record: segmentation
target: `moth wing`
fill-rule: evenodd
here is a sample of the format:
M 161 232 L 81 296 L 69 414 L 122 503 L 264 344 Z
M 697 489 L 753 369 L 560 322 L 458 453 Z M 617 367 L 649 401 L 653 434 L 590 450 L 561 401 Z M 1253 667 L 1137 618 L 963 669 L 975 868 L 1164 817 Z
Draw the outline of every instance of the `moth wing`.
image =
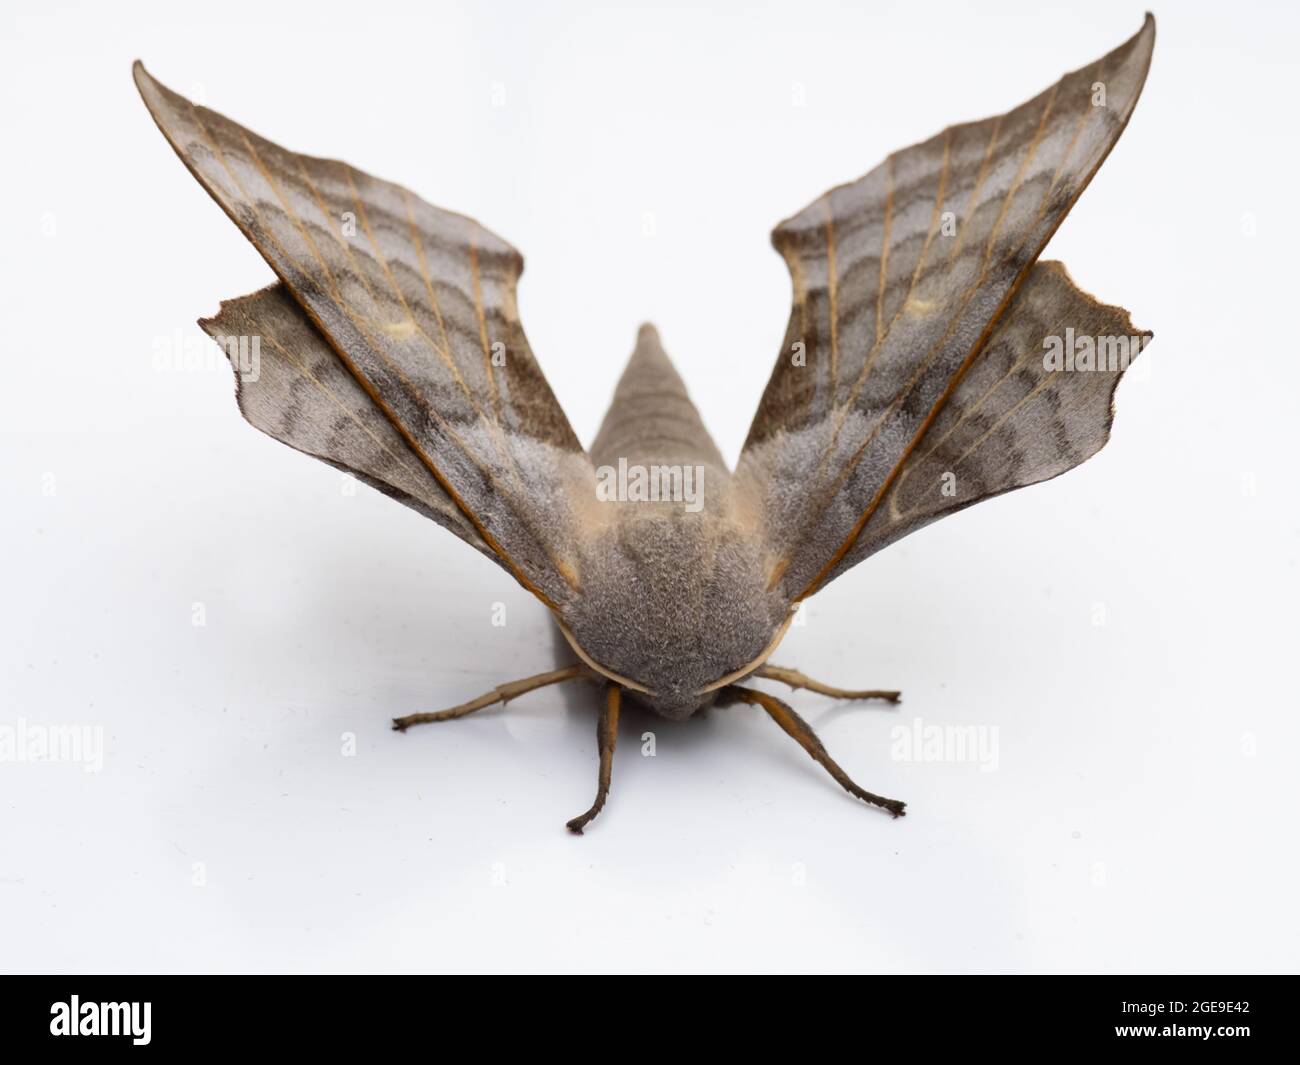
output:
M 136 63 L 135 81 L 155 121 L 188 168 L 262 254 L 303 312 L 484 541 L 518 580 L 551 608 L 561 610 L 579 593 L 576 540 L 583 526 L 578 510 L 595 493 L 592 467 L 536 362 L 518 319 L 515 293 L 523 262 L 517 250 L 471 219 L 428 205 L 398 185 L 373 178 L 343 163 L 292 153 L 162 86 Z
M 244 417 L 255 427 L 279 441 L 353 475 L 443 526 L 497 562 L 501 561 L 313 325 L 280 282 L 255 293 L 222 303 L 219 314 L 198 324 L 223 347 L 236 372 L 237 402 Z
M 856 182 L 832 190 L 774 230 L 772 238 L 792 273 L 794 304 L 783 350 L 764 394 L 737 467 L 736 483 L 755 503 L 767 530 L 770 582 L 791 600 L 803 599 L 840 571 L 905 464 L 979 356 L 1042 249 L 1115 143 L 1132 113 L 1148 71 L 1154 38 L 1154 20 L 1150 17 L 1130 41 L 1004 115 L 951 128 L 927 141 L 896 153 Z
M 1125 309 L 1103 305 L 1077 288 L 1060 262 L 1036 262 L 982 350 L 892 481 L 881 505 L 873 511 L 850 549 L 829 573 L 829 580 L 891 543 L 937 519 L 994 496 L 1055 477 L 1096 454 L 1108 440 L 1113 417 L 1113 397 L 1121 376 L 1153 335 L 1135 327 Z M 1072 337 L 1087 341 L 1077 353 L 1066 347 Z M 1069 362 L 1057 366 L 1056 354 L 1068 351 Z

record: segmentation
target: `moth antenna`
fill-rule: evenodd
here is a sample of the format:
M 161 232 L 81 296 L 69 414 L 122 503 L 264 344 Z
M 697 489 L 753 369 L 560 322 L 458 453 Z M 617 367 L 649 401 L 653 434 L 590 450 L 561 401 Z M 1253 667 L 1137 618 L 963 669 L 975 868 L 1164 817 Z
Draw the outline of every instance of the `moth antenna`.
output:
M 567 822 L 566 826 L 572 833 L 581 835 L 585 826 L 597 816 L 605 804 L 610 787 L 613 754 L 615 749 L 621 700 L 621 686 L 609 682 L 606 687 L 606 698 L 605 705 L 597 723 L 597 735 L 600 761 L 599 765 L 597 794 L 591 808 L 583 814 Z
M 834 698 L 854 700 L 880 699 L 896 704 L 901 701 L 901 692 L 890 690 L 848 690 L 827 685 L 812 679 L 796 669 L 769 664 L 764 664 L 755 672 L 756 676 L 777 681 L 785 684 L 794 690 L 804 689 Z
M 393 730 L 403 732 L 412 725 L 449 720 L 462 717 L 498 703 L 505 703 L 523 694 L 545 686 L 565 682 L 588 674 L 586 668 L 580 665 L 574 665 L 499 685 L 473 700 L 449 709 L 435 712 L 421 712 L 393 719 Z
M 830 756 L 809 724 L 781 699 L 762 691 L 730 685 L 724 692 L 740 701 L 759 706 L 816 761 L 848 792 L 868 803 L 882 808 L 896 818 L 905 814 L 905 803 L 879 796 L 860 787 L 846 774 Z

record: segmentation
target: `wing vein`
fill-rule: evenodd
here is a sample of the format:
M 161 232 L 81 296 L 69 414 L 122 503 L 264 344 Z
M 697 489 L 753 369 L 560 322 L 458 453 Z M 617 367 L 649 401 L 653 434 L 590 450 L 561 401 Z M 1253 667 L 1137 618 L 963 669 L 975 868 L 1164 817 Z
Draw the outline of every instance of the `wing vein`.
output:
M 838 382 L 839 351 L 838 334 L 838 276 L 836 256 L 834 218 L 828 195 L 824 200 L 827 218 L 826 223 L 829 317 L 831 344 L 831 365 L 830 369 L 831 385 L 829 393 L 829 403 L 834 407 Z
M 882 235 L 876 315 L 876 337 L 883 336 L 883 311 L 887 277 L 892 221 L 894 186 L 893 163 L 894 155 L 887 157 L 885 169 L 886 179 L 886 194 Z

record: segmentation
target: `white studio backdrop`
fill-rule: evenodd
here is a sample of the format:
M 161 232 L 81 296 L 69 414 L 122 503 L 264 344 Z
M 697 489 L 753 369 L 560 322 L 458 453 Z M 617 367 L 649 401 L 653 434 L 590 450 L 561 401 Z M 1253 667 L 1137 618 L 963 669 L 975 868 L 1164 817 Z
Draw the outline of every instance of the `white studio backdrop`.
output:
M 1007 110 L 1133 34 L 1143 11 L 1127 3 L 636 5 L 371 3 L 9 3 L 0 17 L 4 229 L 0 430 L 0 729 L 87 726 L 103 748 L 83 764 L 0 761 L 0 969 L 22 971 L 612 970 L 1097 971 L 1295 970 L 1298 961 L 1295 607 L 1297 600 L 1295 138 L 1285 119 L 1296 93 L 1297 11 L 1287 4 L 1170 4 L 1159 18 L 1154 66 L 1128 131 L 1048 248 L 1087 292 L 1127 308 L 1156 339 L 1120 388 L 1111 444 L 1077 471 L 944 520 L 873 558 L 814 598 L 776 659 L 837 684 L 902 688 L 899 709 L 793 697 L 838 760 L 863 786 L 910 802 L 901 822 L 852 801 L 753 707 L 716 711 L 681 726 L 625 712 L 610 805 L 581 840 L 562 828 L 591 801 L 595 775 L 595 691 L 550 689 L 457 723 L 392 734 L 390 716 L 459 703 L 504 680 L 551 668 L 562 652 L 542 605 L 433 523 L 252 430 L 236 412 L 230 370 L 193 322 L 272 278 L 269 269 L 176 160 L 136 96 L 130 62 L 289 148 L 344 159 L 485 223 L 526 253 L 519 309 L 540 362 L 583 441 L 590 442 L 642 320 L 654 321 L 729 462 L 737 453 L 784 333 L 790 281 L 767 233 L 817 195 L 949 124 Z M 906 738 L 934 727 L 974 729 L 985 745 L 971 757 L 907 757 Z

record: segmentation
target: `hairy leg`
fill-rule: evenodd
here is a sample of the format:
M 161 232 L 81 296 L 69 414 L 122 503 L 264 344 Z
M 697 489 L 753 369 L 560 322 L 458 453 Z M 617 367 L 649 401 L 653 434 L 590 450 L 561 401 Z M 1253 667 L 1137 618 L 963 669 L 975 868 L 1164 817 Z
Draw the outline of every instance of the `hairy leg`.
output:
M 762 707 L 785 732 L 797 741 L 812 758 L 825 768 L 844 789 L 866 802 L 884 809 L 896 818 L 905 814 L 905 803 L 876 795 L 856 785 L 829 755 L 811 727 L 785 702 L 765 692 L 730 685 L 723 692 L 744 702 Z
M 799 670 L 765 663 L 753 675 L 782 682 L 795 690 L 803 689 L 836 698 L 857 700 L 866 699 L 880 699 L 895 703 L 900 701 L 901 695 L 900 691 L 876 690 L 847 690 L 823 684 L 808 677 Z
M 485 694 L 458 706 L 442 711 L 417 713 L 393 719 L 393 730 L 404 731 L 412 725 L 449 720 L 465 716 L 483 708 L 506 702 L 521 695 L 541 687 L 568 681 L 587 674 L 587 670 L 582 665 L 573 665 L 500 685 Z
M 566 827 L 573 833 L 581 835 L 585 826 L 593 820 L 604 806 L 609 792 L 612 768 L 612 760 L 616 743 L 621 697 L 621 689 L 617 684 L 609 683 L 606 688 L 606 703 L 597 725 L 599 756 L 598 788 L 594 803 L 587 812 L 567 822 Z

